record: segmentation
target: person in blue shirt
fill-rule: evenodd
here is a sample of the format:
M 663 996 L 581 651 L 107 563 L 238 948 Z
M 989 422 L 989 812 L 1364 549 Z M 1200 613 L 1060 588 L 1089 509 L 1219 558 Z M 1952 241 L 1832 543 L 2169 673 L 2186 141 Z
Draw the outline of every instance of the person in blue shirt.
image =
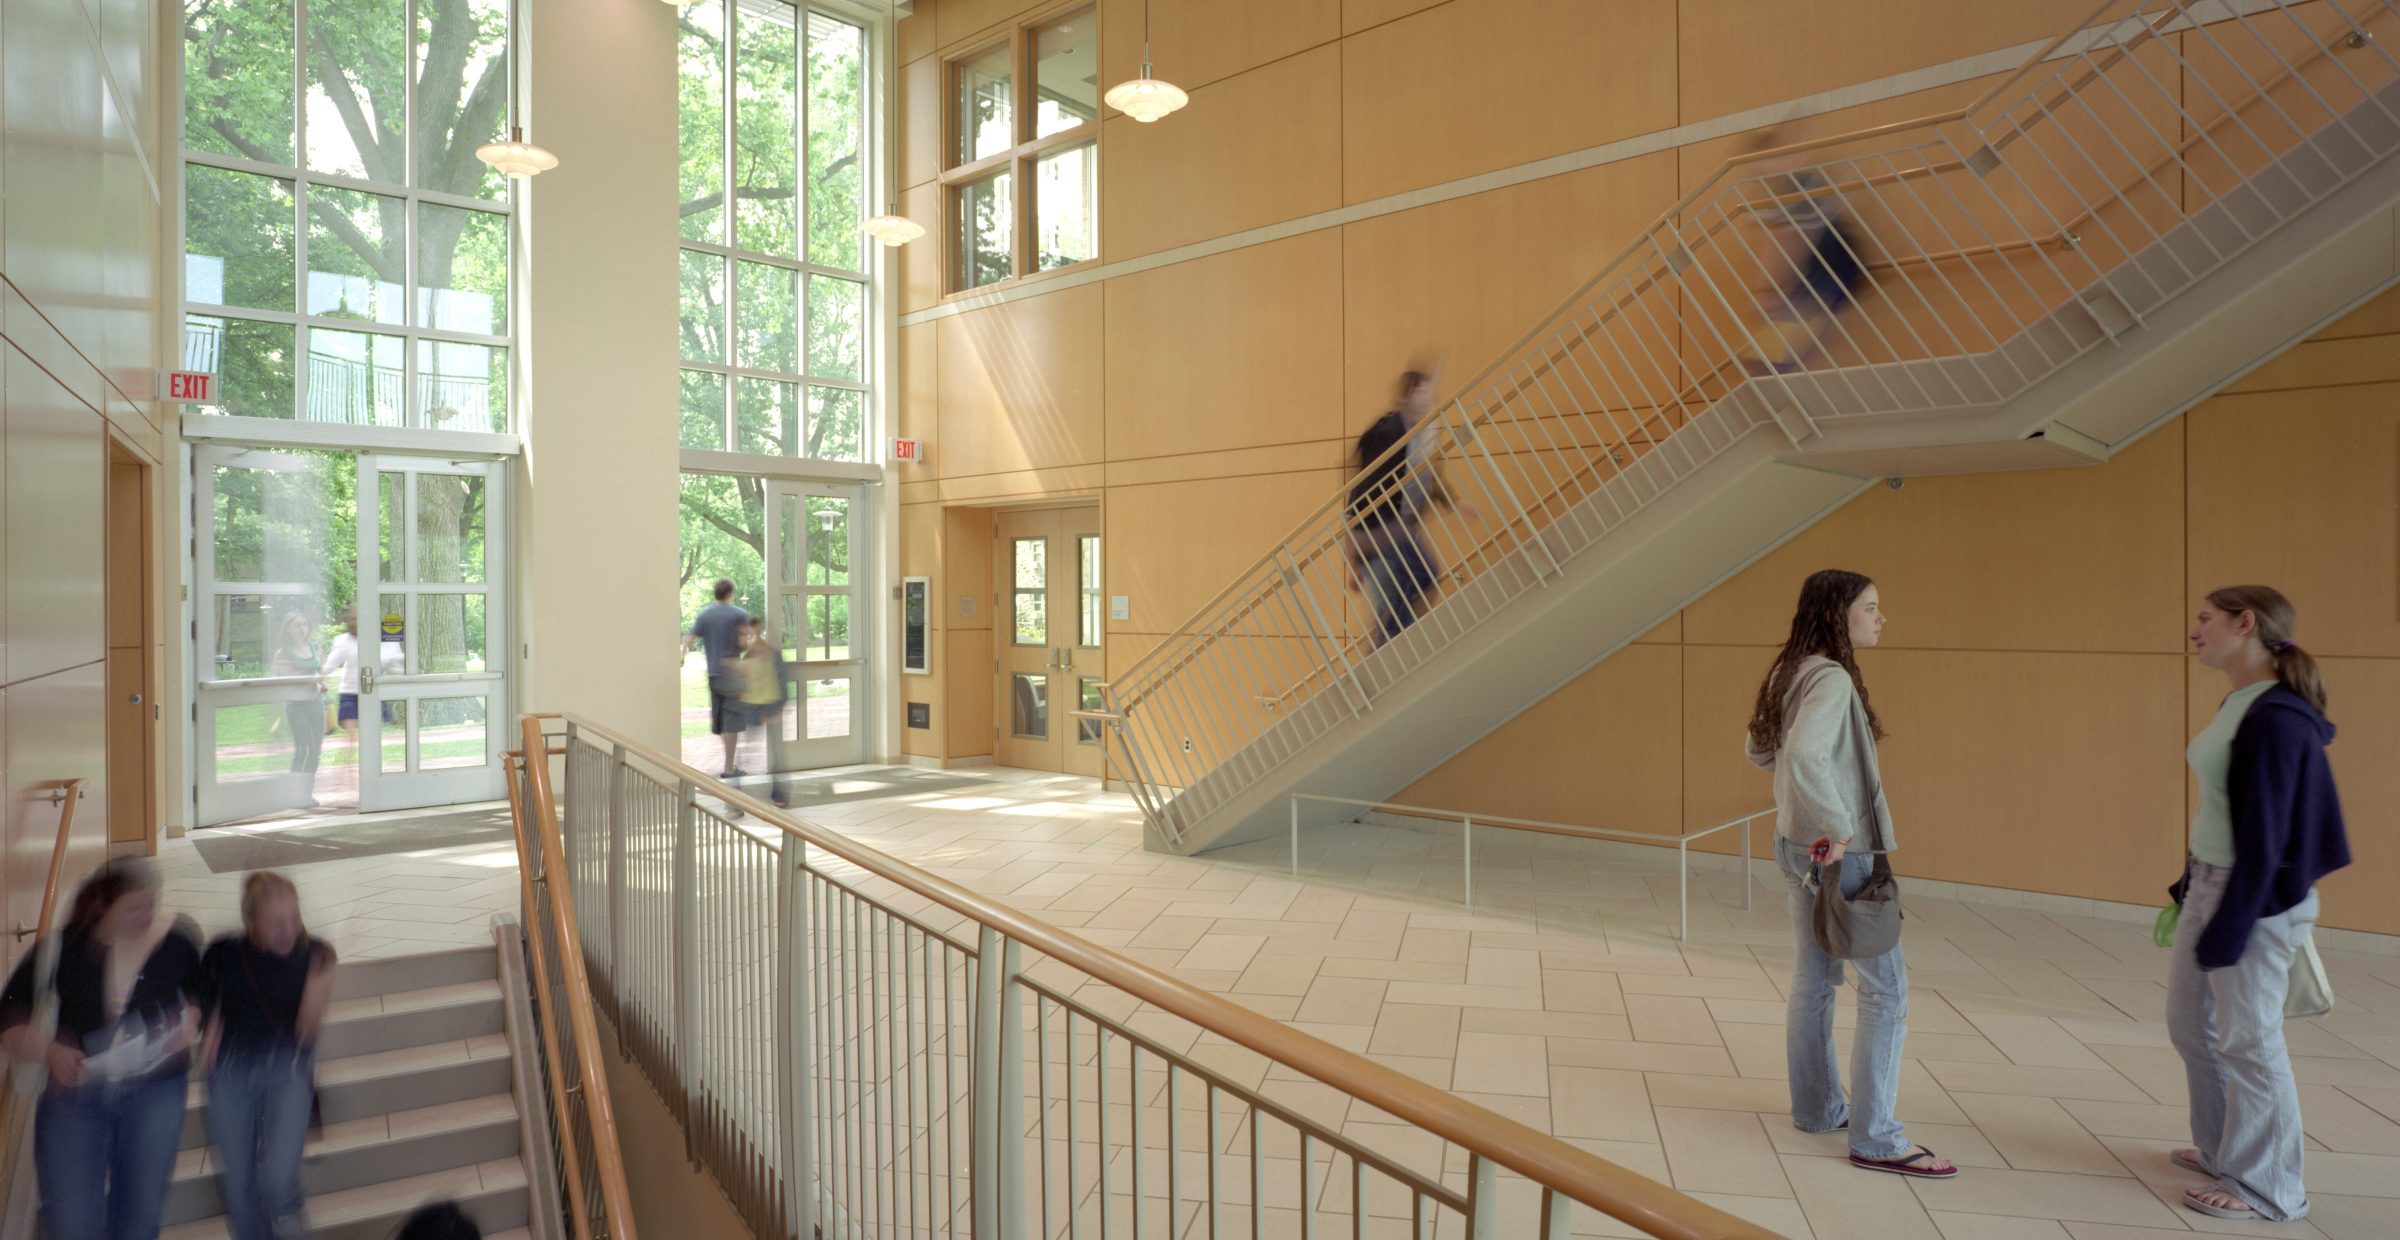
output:
M 2172 944 L 2167 1001 L 2169 1037 L 2186 1065 L 2193 1146 L 2172 1152 L 2174 1162 L 2211 1180 L 2186 1191 L 2181 1203 L 2198 1212 L 2227 1219 L 2291 1221 L 2306 1215 L 2301 1111 L 2282 1026 L 2291 970 L 2319 915 L 2316 881 L 2350 862 L 2340 806 L 2326 751 L 2336 732 L 2324 715 L 2326 695 L 2316 661 L 2294 640 L 2296 613 L 2287 598 L 2268 586 L 2225 587 L 2208 595 L 2189 637 L 2196 659 L 2226 676 L 2230 690 L 2214 720 L 2192 741 L 2186 756 L 2200 787 L 2185 875 L 2169 891 L 2181 908 Z
M 731 778 L 743 773 L 737 767 L 738 746 L 748 718 L 740 699 L 743 686 L 737 662 L 742 652 L 742 629 L 753 619 L 745 609 L 731 602 L 736 586 L 732 580 L 720 578 L 713 585 L 714 602 L 696 616 L 681 645 L 685 655 L 697 644 L 703 652 L 711 700 L 711 730 L 722 739 L 724 759 L 720 777 Z

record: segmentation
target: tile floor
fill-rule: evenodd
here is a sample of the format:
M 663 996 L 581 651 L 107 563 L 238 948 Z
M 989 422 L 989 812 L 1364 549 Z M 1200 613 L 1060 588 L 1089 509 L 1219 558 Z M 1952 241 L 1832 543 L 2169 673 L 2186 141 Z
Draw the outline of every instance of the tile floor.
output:
M 1840 1138 L 1796 1133 L 1787 1122 L 1781 1026 L 1790 948 L 1780 885 L 1757 884 L 1749 912 L 1731 868 L 1692 876 L 1692 941 L 1672 937 L 1677 883 L 1671 863 L 1567 841 L 1502 837 L 1478 842 L 1473 909 L 1460 905 L 1456 837 L 1389 827 L 1326 828 L 1306 836 L 1299 880 L 1280 840 L 1188 860 L 1143 852 L 1131 802 L 1084 779 L 994 769 L 984 787 L 816 807 L 810 819 L 1133 957 L 1795 1237 L 1928 1237 L 1934 1240 L 2155 1240 L 2197 1232 L 2368 1240 L 2400 1238 L 2400 955 L 2326 950 L 2342 1006 L 2289 1032 L 2306 1118 L 2314 1212 L 2303 1222 L 2279 1225 L 2223 1223 L 2173 1205 L 2190 1178 L 2166 1159 L 2184 1132 L 2182 1069 L 2160 1023 L 2164 958 L 2140 923 L 1943 899 L 1912 899 L 1907 947 L 1913 991 L 1900 1108 L 1911 1134 L 1967 1169 L 1954 1182 L 1913 1182 L 1848 1168 Z M 296 869 L 313 924 L 349 956 L 404 954 L 484 937 L 487 913 L 516 904 L 514 858 L 506 846 L 327 863 Z M 187 846 L 170 844 L 163 859 L 174 896 L 212 928 L 230 924 L 238 875 L 211 875 Z M 1836 1023 L 1845 1039 L 1853 1014 L 1846 987 Z

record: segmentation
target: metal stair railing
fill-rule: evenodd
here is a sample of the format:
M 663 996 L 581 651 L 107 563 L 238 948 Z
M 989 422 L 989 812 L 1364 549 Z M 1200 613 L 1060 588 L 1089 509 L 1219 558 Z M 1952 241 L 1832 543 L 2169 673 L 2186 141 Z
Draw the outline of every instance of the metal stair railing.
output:
M 1120 771 L 1149 821 L 1171 841 L 1337 725 L 1373 710 L 1381 694 L 1753 432 L 1782 435 L 1798 449 L 1831 420 L 1986 412 L 2141 325 L 2145 317 L 2400 147 L 2400 0 L 2108 0 L 1965 108 L 1745 154 L 1726 162 L 1381 458 L 1399 481 L 1372 496 L 1345 487 L 1104 690 Z M 1421 520 L 1437 584 L 1410 624 L 1384 642 L 1356 562 L 1376 547 L 1373 524 L 1406 519 L 1437 486 L 1457 504 Z M 1827 265 L 1856 265 L 1855 300 L 1845 307 L 1809 260 L 1809 235 L 1828 215 L 1843 222 L 1814 244 Z

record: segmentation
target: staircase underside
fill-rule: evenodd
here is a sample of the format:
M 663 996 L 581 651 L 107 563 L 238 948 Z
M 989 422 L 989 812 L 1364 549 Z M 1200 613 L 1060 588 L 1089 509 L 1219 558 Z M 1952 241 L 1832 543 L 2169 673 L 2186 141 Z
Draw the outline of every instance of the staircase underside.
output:
M 1611 515 L 1589 545 L 1565 546 L 1561 520 L 1478 579 L 1480 617 L 1445 627 L 1443 609 L 1469 604 L 1451 597 L 1177 797 L 1145 829 L 1149 848 L 1189 854 L 1256 840 L 1290 827 L 1293 792 L 1385 800 L 1885 477 L 2095 465 L 2400 278 L 2400 161 L 2381 156 L 2400 147 L 2400 133 L 2390 137 L 2337 174 L 2308 153 L 2272 167 L 2188 219 L 2080 295 L 1988 353 L 1748 380 L 1717 403 L 1713 432 L 1696 418 L 1651 453 L 1705 459 L 1664 486 L 1645 482 L 1638 460 L 1577 506 Z M 2196 280 L 2164 278 L 2243 244 L 2247 246 Z M 1508 598 L 1493 609 L 1485 580 Z

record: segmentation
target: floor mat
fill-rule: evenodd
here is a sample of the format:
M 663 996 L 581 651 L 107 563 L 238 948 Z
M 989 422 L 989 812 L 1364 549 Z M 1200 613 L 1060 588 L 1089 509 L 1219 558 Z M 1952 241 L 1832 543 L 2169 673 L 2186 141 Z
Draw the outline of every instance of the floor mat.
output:
M 784 779 L 788 807 L 796 809 L 850 801 L 959 790 L 987 783 L 989 779 L 908 767 L 877 767 L 820 776 L 795 772 Z M 772 776 L 754 775 L 728 781 L 743 791 L 763 799 L 770 794 L 774 781 Z
M 509 843 L 514 833 L 506 808 L 417 816 L 395 820 L 343 821 L 320 826 L 258 832 L 194 831 L 189 838 L 212 872 L 223 873 L 270 869 L 399 853 Z

